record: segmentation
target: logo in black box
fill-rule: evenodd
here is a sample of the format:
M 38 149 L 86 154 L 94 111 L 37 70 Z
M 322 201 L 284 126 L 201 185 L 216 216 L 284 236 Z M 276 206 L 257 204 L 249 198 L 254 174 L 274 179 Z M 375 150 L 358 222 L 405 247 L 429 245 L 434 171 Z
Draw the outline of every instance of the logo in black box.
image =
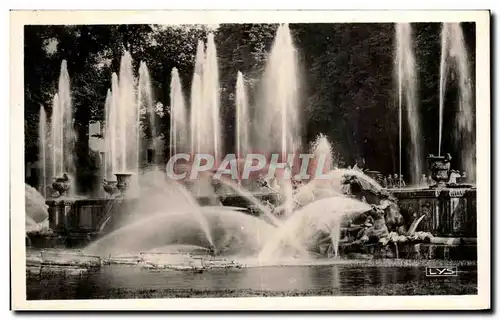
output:
M 427 267 L 426 270 L 426 276 L 431 277 L 438 277 L 453 276 L 457 276 L 457 267 Z

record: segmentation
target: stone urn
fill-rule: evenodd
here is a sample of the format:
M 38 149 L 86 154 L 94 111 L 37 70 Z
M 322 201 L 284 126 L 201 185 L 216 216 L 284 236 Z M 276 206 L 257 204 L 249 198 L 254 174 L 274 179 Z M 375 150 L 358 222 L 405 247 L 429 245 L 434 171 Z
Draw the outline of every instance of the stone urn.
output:
M 449 180 L 450 164 L 451 158 L 450 154 L 446 154 L 446 156 L 441 156 L 429 155 L 427 159 L 428 161 L 432 179 L 437 183 L 432 187 L 444 187 Z
M 52 186 L 51 184 L 52 197 L 59 197 L 65 195 L 67 195 L 70 189 L 70 181 L 69 177 L 65 172 L 62 177 L 55 177 L 54 176 Z
M 119 193 L 120 192 L 117 186 L 118 182 L 119 181 L 111 181 L 104 179 L 103 182 L 103 187 L 105 192 L 111 196 L 112 196 Z
M 121 193 L 124 194 L 127 190 L 130 184 L 132 173 L 116 173 L 115 175 L 117 178 L 117 184 L 116 186 Z

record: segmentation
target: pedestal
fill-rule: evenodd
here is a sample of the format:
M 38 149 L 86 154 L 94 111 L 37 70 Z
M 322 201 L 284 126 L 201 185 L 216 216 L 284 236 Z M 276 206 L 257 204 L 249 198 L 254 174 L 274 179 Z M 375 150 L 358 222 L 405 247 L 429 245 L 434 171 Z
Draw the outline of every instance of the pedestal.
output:
M 64 232 L 67 230 L 70 218 L 72 206 L 72 202 L 68 201 L 60 200 L 50 200 L 45 202 L 48 206 L 49 220 L 49 228 L 57 232 Z

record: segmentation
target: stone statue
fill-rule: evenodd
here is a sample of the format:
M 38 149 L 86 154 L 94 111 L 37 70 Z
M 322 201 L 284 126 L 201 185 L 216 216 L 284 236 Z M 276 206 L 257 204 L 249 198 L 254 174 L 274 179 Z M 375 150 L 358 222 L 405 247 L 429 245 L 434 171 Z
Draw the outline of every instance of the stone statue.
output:
M 434 180 L 433 182 L 431 175 L 428 175 L 427 178 L 427 186 L 430 186 L 434 184 Z
M 393 177 L 393 186 L 396 187 L 400 187 L 400 180 L 398 174 L 394 174 Z
M 403 178 L 403 175 L 401 175 L 399 181 L 399 185 L 401 188 L 406 187 L 406 184 Z
M 405 221 L 399 209 L 396 198 L 388 193 L 380 193 L 380 203 L 377 208 L 384 211 L 384 216 L 388 230 L 391 231 L 404 231 L 404 225 Z
M 364 182 L 356 176 L 346 174 L 343 178 L 344 185 L 349 187 L 344 189 L 350 196 L 370 204 L 373 208 L 368 213 L 364 213 L 348 223 L 349 234 L 356 239 L 354 243 L 375 242 L 387 236 L 391 232 L 396 232 L 402 234 L 406 233 L 403 216 L 401 214 L 395 197 L 384 189 L 378 189 Z
M 427 187 L 428 185 L 428 179 L 426 175 L 427 174 L 422 174 L 420 185 L 421 183 L 421 186 L 423 186 Z
M 387 177 L 384 176 L 382 182 L 382 187 L 386 188 L 390 187 L 388 185 L 388 181 Z
M 387 177 L 387 188 L 391 188 L 394 187 L 394 183 L 391 175 L 389 174 Z
M 449 179 L 448 184 L 457 184 L 457 178 L 460 178 L 461 176 L 458 170 L 451 170 L 449 175 Z
M 364 229 L 360 230 L 356 238 L 362 243 L 365 242 L 376 242 L 380 239 L 387 236 L 389 233 L 389 231 L 386 224 L 384 211 L 381 207 L 377 206 L 373 206 L 373 208 L 364 224 Z

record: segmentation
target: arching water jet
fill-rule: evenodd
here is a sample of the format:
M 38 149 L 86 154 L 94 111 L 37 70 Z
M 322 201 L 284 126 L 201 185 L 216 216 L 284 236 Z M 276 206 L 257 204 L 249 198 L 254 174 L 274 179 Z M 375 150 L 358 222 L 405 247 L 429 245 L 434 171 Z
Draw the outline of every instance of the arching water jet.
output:
M 296 251 L 299 248 L 295 245 L 293 248 L 296 252 L 296 254 L 309 256 L 307 246 L 319 233 L 325 233 L 332 237 L 334 245 L 338 246 L 338 239 L 340 236 L 340 224 L 345 216 L 362 213 L 371 210 L 371 206 L 367 204 L 344 196 L 339 197 L 332 197 L 319 200 L 307 205 L 296 212 L 288 219 L 283 223 L 259 254 L 259 260 L 267 261 L 280 258 L 288 246 L 293 243 L 298 243 L 303 245 L 302 250 Z M 334 249 L 337 253 L 338 248 Z

